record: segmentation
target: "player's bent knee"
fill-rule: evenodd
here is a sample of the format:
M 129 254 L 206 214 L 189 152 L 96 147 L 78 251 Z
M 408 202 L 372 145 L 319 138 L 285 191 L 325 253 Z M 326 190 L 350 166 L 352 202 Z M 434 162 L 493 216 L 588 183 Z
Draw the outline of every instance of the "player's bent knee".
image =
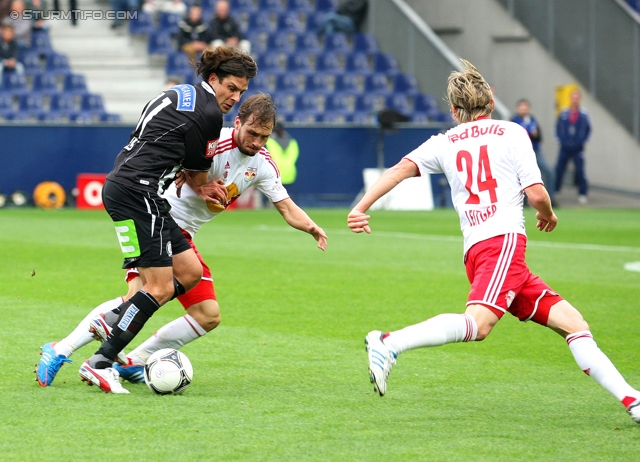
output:
M 187 311 L 191 317 L 193 317 L 204 330 L 208 332 L 218 327 L 221 321 L 221 316 L 218 303 L 214 300 L 206 300 L 206 301 L 198 303 L 189 307 Z

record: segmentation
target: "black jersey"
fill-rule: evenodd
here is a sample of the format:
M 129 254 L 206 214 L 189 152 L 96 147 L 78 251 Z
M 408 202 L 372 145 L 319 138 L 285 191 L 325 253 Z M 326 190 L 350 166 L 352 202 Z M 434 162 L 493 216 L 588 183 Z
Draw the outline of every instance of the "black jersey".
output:
M 108 179 L 135 189 L 161 194 L 174 178 L 177 171 L 181 168 L 192 171 L 206 171 L 210 168 L 224 118 L 217 105 L 213 89 L 206 82 L 195 86 L 184 84 L 171 87 L 149 102 L 145 107 L 135 129 L 132 133 L 129 141 L 116 158 L 113 170 L 107 175 Z

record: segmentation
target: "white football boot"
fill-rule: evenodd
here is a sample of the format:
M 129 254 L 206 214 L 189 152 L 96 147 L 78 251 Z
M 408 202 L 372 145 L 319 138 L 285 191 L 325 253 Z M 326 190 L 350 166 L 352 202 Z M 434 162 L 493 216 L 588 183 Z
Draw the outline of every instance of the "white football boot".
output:
M 382 341 L 383 332 L 379 331 L 371 331 L 365 338 L 366 349 L 368 353 L 369 364 L 370 382 L 374 384 L 374 389 L 381 397 L 385 395 L 386 391 L 386 383 L 391 370 L 396 361 L 396 354 L 389 350 Z
M 87 383 L 89 385 L 96 385 L 103 391 L 107 393 L 122 394 L 127 394 L 131 393 L 120 384 L 118 372 L 114 368 L 98 369 L 90 367 L 87 360 L 80 368 L 79 373 L 82 381 Z
M 627 407 L 627 411 L 631 417 L 635 422 L 640 424 L 640 399 L 637 400 Z

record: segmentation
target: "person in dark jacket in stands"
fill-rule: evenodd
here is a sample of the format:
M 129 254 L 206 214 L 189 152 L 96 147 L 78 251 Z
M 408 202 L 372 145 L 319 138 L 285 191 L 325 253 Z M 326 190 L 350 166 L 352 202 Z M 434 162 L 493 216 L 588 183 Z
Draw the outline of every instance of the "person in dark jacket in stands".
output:
M 24 73 L 24 66 L 17 60 L 18 50 L 18 45 L 14 38 L 14 31 L 12 26 L 9 25 L 2 27 L 0 39 L 0 79 L 4 72 L 16 72 L 22 74 Z
M 215 6 L 215 12 L 211 20 L 210 27 L 212 40 L 211 47 L 215 48 L 222 45 L 237 47 L 250 54 L 250 42 L 243 38 L 239 25 L 230 14 L 230 9 L 229 2 L 225 0 L 219 0 Z
M 591 126 L 589 117 L 585 110 L 580 107 L 581 95 L 579 91 L 574 91 L 571 95 L 570 99 L 571 103 L 569 108 L 561 112 L 556 124 L 556 134 L 560 144 L 560 150 L 556 168 L 556 193 L 560 191 L 566 167 L 569 160 L 573 161 L 576 171 L 576 176 L 578 184 L 578 200 L 580 204 L 585 205 L 588 201 L 587 197 L 588 185 L 585 169 L 584 146 L 591 132 Z
M 330 34 L 337 32 L 353 33 L 359 31 L 367 12 L 368 6 L 368 0 L 345 0 L 340 4 L 335 12 L 328 13 L 317 30 L 318 35 Z
M 209 43 L 211 40 L 211 31 L 209 25 L 202 18 L 202 10 L 201 6 L 195 4 L 190 6 L 186 17 L 179 22 L 178 41 L 178 50 L 185 52 L 190 57 L 191 61 L 195 61 L 196 54 L 202 52 L 206 49 L 209 49 Z

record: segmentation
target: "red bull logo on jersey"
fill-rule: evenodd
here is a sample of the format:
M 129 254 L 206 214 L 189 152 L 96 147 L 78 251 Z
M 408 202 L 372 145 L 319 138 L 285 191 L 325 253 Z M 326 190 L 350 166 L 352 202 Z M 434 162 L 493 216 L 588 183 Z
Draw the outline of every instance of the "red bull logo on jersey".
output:
M 214 156 L 218 143 L 218 139 L 214 139 L 216 140 L 211 140 L 207 141 L 207 144 L 205 156 L 207 158 L 211 158 Z
M 256 177 L 257 171 L 257 169 L 249 166 L 245 172 L 245 180 L 249 181 L 250 180 Z
M 474 125 L 460 133 L 453 133 L 448 136 L 450 142 L 453 143 L 460 140 L 464 140 L 470 138 L 477 138 L 484 135 L 491 134 L 500 136 L 505 133 L 505 128 L 500 126 L 496 124 L 492 124 L 491 126 L 487 127 L 481 127 L 477 125 Z

